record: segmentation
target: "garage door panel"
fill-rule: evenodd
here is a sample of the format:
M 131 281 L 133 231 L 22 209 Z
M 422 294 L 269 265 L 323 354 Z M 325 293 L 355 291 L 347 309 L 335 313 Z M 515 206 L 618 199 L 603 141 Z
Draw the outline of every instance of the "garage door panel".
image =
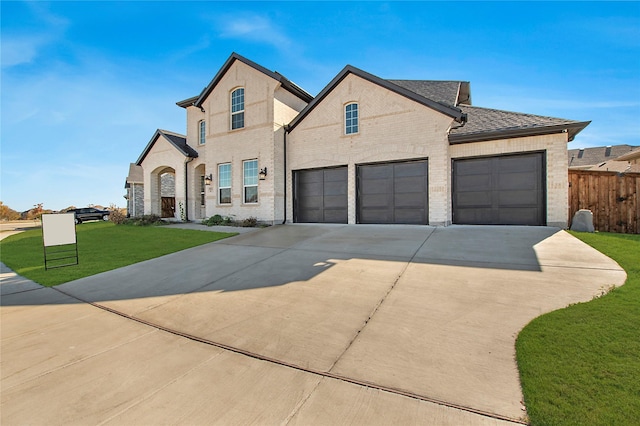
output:
M 391 192 L 392 184 L 388 179 L 381 180 L 379 179 L 372 180 L 366 180 L 362 182 L 361 189 L 361 194 L 366 195 L 387 194 Z
M 409 208 L 415 208 L 424 209 L 426 202 L 426 194 L 424 195 L 421 193 L 416 194 L 414 193 L 410 193 L 400 194 L 396 193 L 394 196 L 394 204 L 396 209 Z
M 491 186 L 491 174 L 483 174 L 481 175 L 475 175 L 459 176 L 458 178 L 459 188 L 464 188 L 460 190 L 466 192 L 471 191 L 475 191 L 485 189 Z
M 530 153 L 524 154 L 490 157 L 479 159 L 471 159 L 455 160 L 453 166 L 453 205 L 454 223 L 471 224 L 545 225 L 544 153 Z
M 426 160 L 421 161 L 358 166 L 358 222 L 363 223 L 391 223 L 414 224 L 428 224 L 428 164 Z
M 294 171 L 295 189 L 294 211 L 296 222 L 307 223 L 347 223 L 347 167 L 331 169 Z
M 521 206 L 532 206 L 536 204 L 540 195 L 535 191 L 522 191 L 501 191 L 498 195 L 498 207 Z
M 360 217 L 360 223 L 392 223 L 392 213 L 390 209 L 386 208 L 369 208 L 362 211 Z
M 459 177 L 465 176 L 482 175 L 491 174 L 491 161 L 487 159 L 473 159 L 475 160 L 465 163 L 458 163 L 457 167 L 458 167 L 457 173 Z
M 395 178 L 412 177 L 425 177 L 427 168 L 426 166 L 426 162 L 413 162 L 411 163 L 399 163 L 393 164 L 394 170 L 394 174 Z
M 344 207 L 344 197 L 340 195 L 336 195 L 338 196 L 325 196 L 324 199 L 324 208 L 327 209 L 340 209 L 345 210 Z
M 387 192 L 382 194 L 369 194 L 365 197 L 360 197 L 362 198 L 361 203 L 361 207 L 370 208 L 382 208 L 387 209 L 390 205 L 390 196 Z
M 500 167 L 499 172 L 504 174 L 517 173 L 530 172 L 534 172 L 538 170 L 537 154 L 532 155 L 526 155 L 515 157 L 509 157 L 499 158 Z
M 475 207 L 492 206 L 492 192 L 488 191 L 478 191 L 476 192 L 467 192 L 458 194 L 457 193 L 455 197 L 456 205 L 460 207 Z
M 402 177 L 400 178 L 396 177 L 394 181 L 394 193 L 426 193 L 426 180 L 424 176 L 412 177 Z
M 414 224 L 423 221 L 426 213 L 424 209 L 418 208 L 414 209 L 404 208 L 396 208 L 394 212 L 394 223 L 401 224 Z

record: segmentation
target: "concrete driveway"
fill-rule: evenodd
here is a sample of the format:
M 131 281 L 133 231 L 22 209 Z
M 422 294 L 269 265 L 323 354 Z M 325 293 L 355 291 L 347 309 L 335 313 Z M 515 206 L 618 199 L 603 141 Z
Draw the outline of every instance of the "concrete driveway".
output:
M 282 424 L 505 424 L 525 418 L 513 344 L 520 329 L 538 315 L 576 302 L 588 301 L 604 289 L 624 283 L 625 273 L 616 263 L 559 229 L 539 227 L 449 227 L 342 225 L 286 225 L 264 229 L 48 289 L 23 282 L 10 283 L 8 275 L 2 285 L 2 424 L 40 423 L 63 424 Z

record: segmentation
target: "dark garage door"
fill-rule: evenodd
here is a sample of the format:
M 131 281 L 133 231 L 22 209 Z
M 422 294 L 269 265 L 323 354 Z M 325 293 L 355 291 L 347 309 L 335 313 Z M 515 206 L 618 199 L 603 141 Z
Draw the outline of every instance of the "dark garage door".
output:
M 295 193 L 295 204 L 294 209 L 295 221 L 301 223 L 347 223 L 348 219 L 347 200 L 347 167 L 328 169 L 294 171 Z
M 543 153 L 533 153 L 529 154 L 504 156 L 470 159 L 453 160 L 453 222 L 459 224 L 541 225 L 545 225 L 545 196 L 544 159 Z
M 357 167 L 358 203 L 358 223 L 395 224 L 428 224 L 428 164 L 425 160 L 421 161 L 368 165 L 362 165 Z

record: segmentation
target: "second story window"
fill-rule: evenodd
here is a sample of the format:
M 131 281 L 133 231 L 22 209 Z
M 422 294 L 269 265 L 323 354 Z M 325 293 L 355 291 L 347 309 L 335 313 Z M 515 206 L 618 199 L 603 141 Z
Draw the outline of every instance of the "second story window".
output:
M 244 88 L 238 88 L 232 92 L 231 97 L 231 130 L 239 129 L 244 127 L 244 112 L 245 108 L 244 101 Z
M 345 133 L 346 135 L 358 133 L 359 129 L 359 125 L 358 104 L 356 103 L 350 103 L 345 106 Z
M 198 140 L 199 144 L 201 145 L 205 144 L 206 140 L 206 127 L 205 120 L 201 120 L 198 124 L 198 129 L 199 133 Z

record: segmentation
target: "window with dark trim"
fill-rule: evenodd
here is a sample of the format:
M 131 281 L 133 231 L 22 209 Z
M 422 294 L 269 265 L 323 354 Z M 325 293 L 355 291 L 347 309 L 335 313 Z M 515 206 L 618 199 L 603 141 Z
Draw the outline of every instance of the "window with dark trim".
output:
M 231 130 L 237 129 L 244 128 L 244 112 L 245 108 L 244 103 L 244 88 L 238 88 L 232 92 L 231 97 Z
M 198 123 L 198 143 L 201 145 L 205 144 L 206 140 L 206 127 L 205 120 L 200 120 Z
M 218 164 L 218 204 L 231 204 L 231 163 L 226 163 L 224 164 Z
M 358 133 L 359 129 L 358 103 L 350 103 L 345 106 L 345 134 L 349 135 L 350 134 L 354 134 Z
M 258 203 L 258 160 L 249 160 L 243 162 L 243 181 L 244 203 Z

